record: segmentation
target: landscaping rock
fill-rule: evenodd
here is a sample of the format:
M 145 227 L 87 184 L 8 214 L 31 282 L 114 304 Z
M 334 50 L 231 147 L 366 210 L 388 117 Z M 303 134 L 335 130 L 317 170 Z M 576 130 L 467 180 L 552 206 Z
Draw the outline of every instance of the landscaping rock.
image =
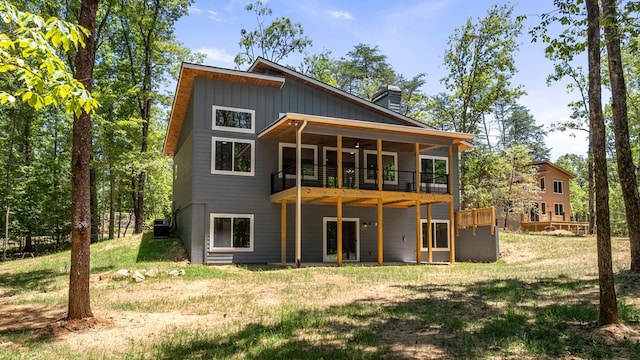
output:
M 159 271 L 158 270 L 157 268 L 152 268 L 148 270 L 147 270 L 144 275 L 148 277 L 155 277 L 157 276 Z
M 137 270 L 136 270 L 133 275 L 135 282 L 141 282 L 145 280 L 145 276 Z
M 185 275 L 185 270 L 183 269 L 174 269 L 169 272 L 169 275 L 174 276 L 180 276 Z
M 130 271 L 126 269 L 121 269 L 112 275 L 112 278 L 117 279 L 128 278 L 130 275 Z

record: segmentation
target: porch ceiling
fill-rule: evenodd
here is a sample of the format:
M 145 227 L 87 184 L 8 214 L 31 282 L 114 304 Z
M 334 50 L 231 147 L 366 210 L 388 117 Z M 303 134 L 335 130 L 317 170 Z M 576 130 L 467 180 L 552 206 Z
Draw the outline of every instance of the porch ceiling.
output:
M 383 207 L 398 208 L 404 208 L 415 207 L 417 200 L 422 205 L 440 203 L 446 203 L 454 200 L 451 194 L 431 194 L 407 192 L 369 190 L 307 187 L 303 186 L 301 189 L 301 199 L 303 204 L 336 205 L 340 197 L 344 206 L 377 206 L 379 199 L 382 199 Z M 296 187 L 293 187 L 277 193 L 270 196 L 271 202 L 278 203 L 284 201 L 288 203 L 295 203 L 296 199 Z
M 471 146 L 467 141 L 473 138 L 472 134 L 460 133 L 423 128 L 358 120 L 326 117 L 292 113 L 287 113 L 260 133 L 257 138 L 270 139 L 285 142 L 295 142 L 295 124 L 307 121 L 307 126 L 303 132 L 304 143 L 328 146 L 336 146 L 336 134 L 342 134 L 346 137 L 351 139 L 351 143 L 344 142 L 343 147 L 352 147 L 356 140 L 365 140 L 364 144 L 375 150 L 375 139 L 392 139 L 392 141 L 385 141 L 383 145 L 385 151 L 413 151 L 415 142 L 419 144 L 421 150 L 427 150 L 433 148 L 450 145 L 458 145 L 460 151 L 469 150 Z

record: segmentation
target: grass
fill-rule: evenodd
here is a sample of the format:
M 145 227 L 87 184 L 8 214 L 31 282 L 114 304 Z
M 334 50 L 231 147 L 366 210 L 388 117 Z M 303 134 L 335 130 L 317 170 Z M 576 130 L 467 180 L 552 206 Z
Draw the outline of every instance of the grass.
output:
M 65 314 L 69 252 L 37 258 L 0 263 L 1 316 L 6 319 L 36 313 L 34 324 L 22 319 L 21 326 L 10 326 L 0 321 L 0 358 L 89 359 L 348 359 L 411 358 L 621 358 L 640 359 L 640 344 L 636 335 L 606 339 L 597 336 L 598 298 L 595 239 L 590 237 L 565 238 L 505 233 L 501 235 L 502 259 L 494 263 L 461 263 L 449 266 L 398 266 L 283 269 L 251 266 L 188 266 L 177 239 L 152 240 L 149 235 L 108 241 L 92 245 L 92 306 L 95 316 L 106 321 L 94 328 L 76 333 L 51 330 L 37 315 L 46 320 L 50 310 Z M 640 279 L 625 272 L 628 267 L 628 239 L 613 239 L 614 270 L 620 274 L 617 279 L 620 316 L 629 327 L 640 331 Z M 154 267 L 159 270 L 159 276 L 138 284 L 129 280 L 98 280 L 98 275 L 123 268 L 143 270 Z M 168 274 L 172 269 L 185 269 L 185 275 L 176 277 Z

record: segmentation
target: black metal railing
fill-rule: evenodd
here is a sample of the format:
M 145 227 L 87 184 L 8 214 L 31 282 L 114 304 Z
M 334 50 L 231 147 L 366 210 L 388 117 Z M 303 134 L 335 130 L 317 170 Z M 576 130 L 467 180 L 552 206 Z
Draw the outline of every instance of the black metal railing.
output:
M 322 166 L 309 164 L 302 167 L 301 185 L 311 187 L 338 188 L 338 171 L 337 166 Z M 376 168 L 359 168 L 344 166 L 343 171 L 343 181 L 342 188 L 349 189 L 378 190 L 378 173 Z M 416 192 L 415 178 L 415 171 L 406 171 L 387 168 L 382 170 L 383 191 Z M 448 174 L 438 174 L 420 173 L 419 192 L 423 193 L 446 194 L 450 193 L 448 185 Z M 271 174 L 271 193 L 273 194 L 296 186 L 295 165 Z

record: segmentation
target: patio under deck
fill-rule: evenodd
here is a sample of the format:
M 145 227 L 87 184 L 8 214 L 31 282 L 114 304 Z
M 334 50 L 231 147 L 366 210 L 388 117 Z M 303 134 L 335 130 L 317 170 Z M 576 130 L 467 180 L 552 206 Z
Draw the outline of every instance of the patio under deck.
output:
M 296 154 L 295 174 L 283 170 L 272 175 L 270 201 L 281 204 L 281 262 L 286 264 L 286 245 L 287 203 L 296 203 L 295 228 L 295 262 L 300 264 L 301 256 L 302 204 L 322 204 L 336 207 L 337 231 L 337 248 L 342 250 L 342 230 L 343 206 L 377 206 L 378 264 L 383 265 L 383 207 L 406 208 L 415 207 L 415 226 L 416 264 L 422 263 L 422 237 L 421 206 L 426 206 L 428 228 L 431 228 L 432 204 L 447 203 L 449 208 L 450 234 L 450 263 L 455 263 L 454 198 L 451 193 L 453 168 L 454 146 L 460 151 L 470 148 L 466 140 L 472 139 L 472 135 L 441 131 L 432 129 L 308 115 L 287 113 L 258 135 L 262 139 L 269 139 L 285 142 L 295 142 Z M 304 144 L 319 144 L 325 146 L 335 146 L 337 159 L 333 179 L 319 177 L 319 165 L 314 163 L 313 176 L 305 178 L 302 169 L 301 154 L 303 134 L 306 140 Z M 344 137 L 356 145 L 359 139 L 367 139 L 375 144 L 375 163 L 365 169 L 343 166 Z M 424 174 L 420 172 L 420 155 L 423 150 L 447 147 L 448 169 L 443 181 L 434 174 Z M 402 171 L 382 165 L 384 151 L 409 151 L 415 154 L 413 170 Z M 432 263 L 432 233 L 428 231 L 427 261 Z M 343 264 L 342 251 L 337 251 L 337 266 Z M 353 170 L 354 175 L 345 174 L 345 170 Z M 323 174 L 327 174 L 327 168 L 323 168 Z

